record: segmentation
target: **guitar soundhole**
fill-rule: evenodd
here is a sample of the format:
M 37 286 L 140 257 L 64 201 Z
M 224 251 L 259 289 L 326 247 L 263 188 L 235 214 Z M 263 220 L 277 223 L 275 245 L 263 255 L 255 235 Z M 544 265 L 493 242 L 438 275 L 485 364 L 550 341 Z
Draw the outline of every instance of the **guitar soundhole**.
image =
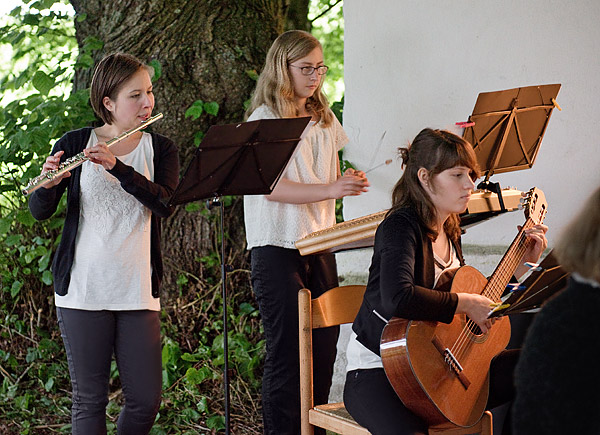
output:
M 467 327 L 472 334 L 476 336 L 482 336 L 483 334 L 481 330 L 477 324 L 469 319 L 470 318 L 466 317 L 467 325 Z

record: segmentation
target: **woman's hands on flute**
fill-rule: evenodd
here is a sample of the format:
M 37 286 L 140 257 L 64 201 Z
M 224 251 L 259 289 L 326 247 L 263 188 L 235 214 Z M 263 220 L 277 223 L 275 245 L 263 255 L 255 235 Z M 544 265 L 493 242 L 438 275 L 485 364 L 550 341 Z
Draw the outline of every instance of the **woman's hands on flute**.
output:
M 109 170 L 113 169 L 116 163 L 116 158 L 112 152 L 109 149 L 105 142 L 99 142 L 94 146 L 90 148 L 86 148 L 84 152 L 86 156 L 93 163 L 102 165 L 105 170 Z
M 41 175 L 51 171 L 56 170 L 59 168 L 61 157 L 64 153 L 64 151 L 59 151 L 53 155 L 48 156 L 42 167 Z M 71 172 L 65 172 L 51 181 L 42 186 L 47 189 L 57 186 L 63 178 L 67 178 L 71 176 Z
M 107 170 L 113 169 L 116 163 L 116 158 L 108 148 L 105 142 L 100 142 L 94 146 L 84 150 L 84 155 L 93 163 L 102 165 Z M 48 156 L 42 167 L 41 175 L 42 174 L 59 169 L 61 161 L 64 151 L 60 150 L 53 155 Z M 70 171 L 67 171 L 54 178 L 50 181 L 43 185 L 44 188 L 49 189 L 59 184 L 62 179 L 70 177 L 71 175 Z

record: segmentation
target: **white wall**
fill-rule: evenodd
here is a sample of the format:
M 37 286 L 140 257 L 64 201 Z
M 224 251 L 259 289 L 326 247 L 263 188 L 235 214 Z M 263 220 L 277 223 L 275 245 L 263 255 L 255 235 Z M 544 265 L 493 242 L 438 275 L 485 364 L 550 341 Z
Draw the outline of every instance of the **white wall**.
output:
M 343 155 L 360 169 L 367 170 L 393 157 L 394 162 L 368 174 L 372 186 L 368 194 L 344 199 L 344 216 L 346 220 L 389 208 L 391 189 L 401 174 L 400 163 L 396 158 L 396 147 L 405 146 L 423 127 L 452 128 L 455 122 L 466 120 L 471 113 L 479 93 L 533 85 L 562 83 L 557 100 L 563 111 L 554 110 L 533 168 L 491 177 L 505 187 L 512 186 L 524 191 L 534 186 L 543 189 L 550 207 L 546 222 L 551 227 L 548 236 L 551 245 L 561 229 L 593 189 L 600 186 L 600 149 L 598 136 L 600 96 L 600 2 L 596 0 L 550 1 L 546 0 L 504 1 L 480 0 L 457 0 L 451 1 L 345 0 L 345 89 L 344 127 L 351 139 Z M 462 243 L 474 245 L 508 245 L 516 235 L 516 226 L 525 221 L 523 212 L 512 212 L 482 223 L 468 230 Z M 364 282 L 370 261 L 371 250 L 356 250 L 337 254 L 339 272 L 346 284 Z M 491 274 L 504 249 L 492 248 L 479 249 L 465 246 L 465 260 L 486 275 Z M 332 400 L 340 400 L 344 377 L 345 332 L 339 343 L 338 360 L 331 395 Z M 378 144 L 385 131 L 384 141 Z
M 366 170 L 393 157 L 395 162 L 368 174 L 372 186 L 368 194 L 344 200 L 344 215 L 346 220 L 388 208 L 391 189 L 401 173 L 399 161 L 396 157 L 396 147 L 405 146 L 423 127 L 452 128 L 455 122 L 466 120 L 471 113 L 479 93 L 532 85 L 562 83 L 557 100 L 563 111 L 554 110 L 533 168 L 491 177 L 505 187 L 512 186 L 523 191 L 535 186 L 543 190 L 550 205 L 546 223 L 552 228 L 548 235 L 551 244 L 565 223 L 595 187 L 600 186 L 600 166 L 598 130 L 600 95 L 600 3 L 596 0 L 555 1 L 541 0 L 513 1 L 469 0 L 435 1 L 345 0 L 344 5 L 345 29 L 345 97 L 344 126 L 351 140 L 343 156 L 361 169 Z M 516 226 L 525 220 L 522 212 L 514 212 L 481 224 L 469 230 L 462 242 L 485 245 L 508 245 L 516 234 Z M 365 257 L 358 251 L 352 255 Z M 378 144 L 385 131 L 384 141 Z

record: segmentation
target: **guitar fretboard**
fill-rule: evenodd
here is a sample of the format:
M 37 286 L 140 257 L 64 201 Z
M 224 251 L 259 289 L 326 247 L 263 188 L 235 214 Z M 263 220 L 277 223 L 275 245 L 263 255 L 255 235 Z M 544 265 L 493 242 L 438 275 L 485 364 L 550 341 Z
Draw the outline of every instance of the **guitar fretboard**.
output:
M 527 238 L 525 234 L 525 230 L 534 226 L 534 222 L 529 217 L 509 247 L 507 251 L 493 273 L 483 291 L 482 294 L 492 300 L 498 302 L 503 294 L 506 287 L 509 283 L 517 268 L 522 262 L 524 254 L 532 241 Z

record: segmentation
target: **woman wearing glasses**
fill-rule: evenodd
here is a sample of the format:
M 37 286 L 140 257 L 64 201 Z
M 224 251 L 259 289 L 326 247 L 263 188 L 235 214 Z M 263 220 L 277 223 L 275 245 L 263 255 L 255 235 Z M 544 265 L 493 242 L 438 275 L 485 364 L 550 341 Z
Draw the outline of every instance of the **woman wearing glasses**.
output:
M 297 292 L 302 288 L 309 288 L 315 297 L 339 284 L 334 254 L 321 254 L 302 257 L 294 246 L 295 241 L 313 232 L 335 224 L 335 199 L 365 192 L 368 184 L 364 173 L 350 170 L 341 176 L 337 152 L 348 142 L 348 138 L 332 112 L 322 91 L 322 80 L 326 72 L 321 44 L 310 33 L 293 30 L 284 33 L 277 38 L 268 52 L 264 68 L 259 78 L 248 113 L 248 121 L 270 118 L 311 117 L 311 124 L 273 192 L 267 196 L 248 196 L 244 198 L 245 223 L 248 247 L 251 251 L 252 285 L 259 305 L 266 341 L 266 356 L 264 367 L 262 397 L 264 429 L 265 434 L 296 434 L 300 432 Z M 338 330 L 333 328 L 328 330 L 320 330 L 314 334 L 315 359 L 320 362 L 315 368 L 315 403 L 327 402 L 335 358 Z

